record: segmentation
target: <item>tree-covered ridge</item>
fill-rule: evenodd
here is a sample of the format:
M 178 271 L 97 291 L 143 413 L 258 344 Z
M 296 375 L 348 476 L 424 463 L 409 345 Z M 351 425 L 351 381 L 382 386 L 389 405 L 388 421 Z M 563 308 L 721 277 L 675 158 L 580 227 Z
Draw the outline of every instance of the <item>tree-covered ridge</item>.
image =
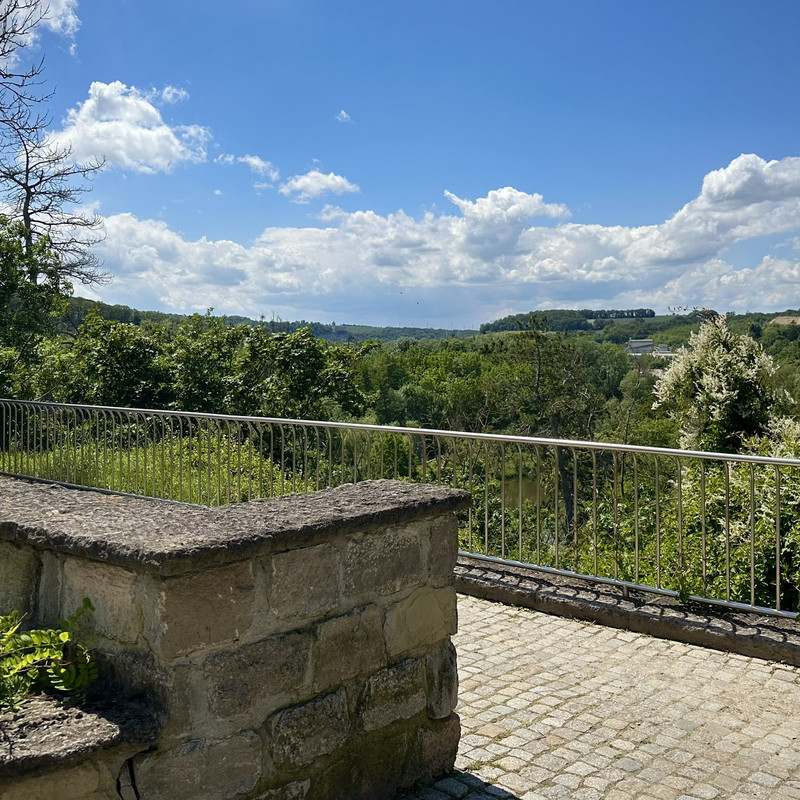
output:
M 324 323 L 304 320 L 292 321 L 262 318 L 258 320 L 238 315 L 219 317 L 229 326 L 245 325 L 264 328 L 271 332 L 292 333 L 308 327 L 315 336 L 326 341 L 359 343 L 372 340 L 389 342 L 404 338 L 415 339 L 432 339 L 467 338 L 475 335 L 478 331 L 471 329 L 446 329 L 394 326 L 374 326 L 351 324 Z M 112 305 L 79 297 L 69 297 L 67 310 L 58 321 L 58 328 L 61 333 L 74 334 L 92 309 L 96 309 L 102 319 L 139 325 L 146 323 L 166 324 L 175 326 L 190 319 L 192 315 L 139 310 L 123 305 Z
M 601 327 L 613 320 L 628 319 L 653 318 L 657 315 L 654 310 L 647 308 L 635 309 L 605 309 L 599 310 L 583 309 L 579 310 L 563 309 L 553 309 L 535 312 L 513 314 L 491 322 L 483 323 L 480 327 L 480 333 L 486 333 L 495 331 L 511 331 L 524 329 L 530 326 L 530 320 L 531 316 L 548 321 L 547 325 L 550 330 L 588 330 Z

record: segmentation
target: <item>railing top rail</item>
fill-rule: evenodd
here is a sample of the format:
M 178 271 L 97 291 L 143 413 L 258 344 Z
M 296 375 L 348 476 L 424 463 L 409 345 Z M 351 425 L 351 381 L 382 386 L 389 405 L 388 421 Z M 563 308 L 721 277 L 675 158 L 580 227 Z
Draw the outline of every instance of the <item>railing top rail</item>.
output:
M 230 415 L 178 410 L 167 410 L 60 403 L 45 401 L 28 401 L 0 398 L 0 404 L 60 409 L 65 408 L 121 414 L 140 414 L 233 422 L 291 425 L 348 430 L 358 430 L 406 435 L 458 438 L 495 442 L 500 442 L 603 451 L 657 455 L 665 457 L 748 463 L 800 468 L 800 459 L 677 449 L 615 443 L 527 436 L 493 433 L 486 433 L 342 422 L 239 415 Z

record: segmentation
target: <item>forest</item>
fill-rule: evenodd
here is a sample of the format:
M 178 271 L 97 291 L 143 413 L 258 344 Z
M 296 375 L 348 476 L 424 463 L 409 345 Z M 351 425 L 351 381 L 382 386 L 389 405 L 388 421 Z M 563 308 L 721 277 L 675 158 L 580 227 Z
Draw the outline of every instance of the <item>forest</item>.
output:
M 671 362 L 645 355 L 633 360 L 620 345 L 629 338 L 649 337 L 678 349 L 715 313 L 701 310 L 659 318 L 646 310 L 612 311 L 610 317 L 581 317 L 587 328 L 564 323 L 584 312 L 557 310 L 515 318 L 515 330 L 504 319 L 481 326 L 487 332 L 448 338 L 412 338 L 413 329 L 397 329 L 407 335 L 388 340 L 330 341 L 314 334 L 314 325 L 233 319 L 211 315 L 170 315 L 96 303 L 74 298 L 52 306 L 47 314 L 23 314 L 20 297 L 6 308 L 7 323 L 0 333 L 0 389 L 3 396 L 91 404 L 308 419 L 335 420 L 453 430 L 494 432 L 675 447 L 680 441 L 680 414 L 665 405 L 654 406 L 656 385 Z M 789 413 L 799 395 L 800 327 L 768 323 L 775 314 L 728 315 L 724 322 L 733 335 L 753 340 L 775 364 L 774 373 L 764 378 L 770 390 L 781 397 L 780 413 Z

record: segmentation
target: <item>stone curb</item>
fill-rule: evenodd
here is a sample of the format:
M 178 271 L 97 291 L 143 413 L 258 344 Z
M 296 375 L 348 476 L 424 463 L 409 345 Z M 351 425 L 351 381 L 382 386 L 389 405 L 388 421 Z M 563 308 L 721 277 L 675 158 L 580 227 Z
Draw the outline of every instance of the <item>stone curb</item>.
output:
M 256 556 L 305 547 L 327 540 L 333 530 L 340 534 L 373 525 L 376 530 L 413 519 L 461 510 L 469 505 L 469 493 L 444 487 L 385 480 L 368 481 L 310 493 L 300 493 L 215 507 L 170 504 L 148 498 L 95 492 L 89 489 L 78 491 L 53 483 L 30 482 L 0 475 L 0 541 L 61 552 L 120 566 L 142 568 L 163 576 L 185 574 L 202 566 L 220 566 Z
M 771 661 L 800 666 L 800 624 L 790 619 L 722 609 L 718 607 L 679 603 L 671 598 L 631 591 L 624 597 L 622 589 L 605 584 L 562 577 L 531 568 L 491 563 L 461 555 L 455 570 L 457 592 L 555 615 L 595 622 L 608 626 Z
M 156 742 L 160 726 L 157 709 L 137 703 L 101 698 L 92 703 L 76 705 L 65 704 L 56 698 L 43 694 L 30 697 L 21 710 L 0 712 L 0 780 L 16 775 L 65 767 L 77 764 L 92 754 L 105 750 L 128 747 L 130 755 L 146 749 Z

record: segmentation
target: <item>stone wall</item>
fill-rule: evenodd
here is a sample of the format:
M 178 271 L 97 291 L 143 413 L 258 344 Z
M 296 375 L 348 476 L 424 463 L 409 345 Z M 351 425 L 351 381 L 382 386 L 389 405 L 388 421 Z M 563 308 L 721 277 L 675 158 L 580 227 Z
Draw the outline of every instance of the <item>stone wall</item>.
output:
M 73 611 L 87 595 L 96 608 L 83 633 L 102 660 L 107 680 L 125 694 L 143 693 L 159 712 L 160 734 L 151 748 L 125 758 L 119 778 L 93 789 L 92 798 L 175 800 L 203 798 L 391 798 L 398 788 L 439 775 L 453 766 L 460 730 L 455 708 L 457 685 L 455 653 L 449 637 L 457 630 L 453 569 L 458 551 L 455 512 L 468 504 L 467 493 L 387 481 L 367 482 L 322 492 L 210 509 L 63 488 L 0 478 L 0 609 L 22 608 L 37 622 L 51 624 Z

